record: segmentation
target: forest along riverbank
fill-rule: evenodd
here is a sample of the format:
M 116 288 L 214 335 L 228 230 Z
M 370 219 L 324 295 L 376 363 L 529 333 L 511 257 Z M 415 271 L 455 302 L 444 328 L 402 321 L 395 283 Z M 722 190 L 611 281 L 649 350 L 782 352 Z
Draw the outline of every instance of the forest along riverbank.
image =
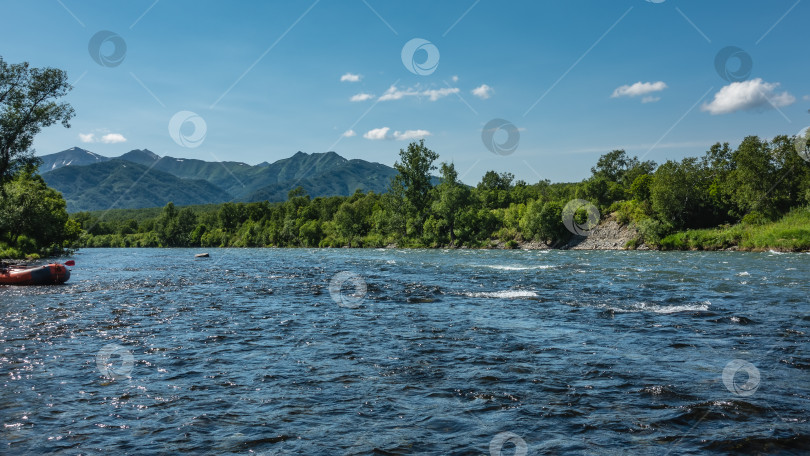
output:
M 475 248 L 561 247 L 571 249 L 639 249 L 685 250 L 766 249 L 797 251 L 810 250 L 810 164 L 805 159 L 809 150 L 798 137 L 779 136 L 770 141 L 748 136 L 735 151 L 726 144 L 716 144 L 702 157 L 689 157 L 659 166 L 617 150 L 604 154 L 591 169 L 592 176 L 578 183 L 563 183 L 515 181 L 512 173 L 487 171 L 475 187 L 461 182 L 452 163 L 436 163 L 440 156 L 422 141 L 410 143 L 393 167 L 397 172 L 385 194 L 357 191 L 349 196 L 312 196 L 301 186 L 288 192 L 286 201 L 253 201 L 178 208 L 171 201 L 161 208 L 74 213 L 72 218 L 82 231 L 75 247 L 352 247 L 445 248 L 449 246 Z M 772 168 L 773 172 L 762 174 L 763 167 Z M 440 169 L 440 177 L 430 174 Z
M 789 252 L 810 252 L 810 208 L 799 208 L 791 212 L 778 221 L 766 223 L 745 223 L 717 228 L 680 231 L 660 239 L 645 240 L 645 235 L 633 224 L 620 224 L 616 212 L 603 220 L 589 232 L 587 236 L 574 236 L 567 242 L 561 245 L 550 245 L 539 241 L 517 242 L 517 248 L 529 250 L 559 248 L 565 250 L 661 250 L 742 251 L 761 252 L 766 251 Z M 495 248 L 511 248 L 505 243 L 499 242 Z

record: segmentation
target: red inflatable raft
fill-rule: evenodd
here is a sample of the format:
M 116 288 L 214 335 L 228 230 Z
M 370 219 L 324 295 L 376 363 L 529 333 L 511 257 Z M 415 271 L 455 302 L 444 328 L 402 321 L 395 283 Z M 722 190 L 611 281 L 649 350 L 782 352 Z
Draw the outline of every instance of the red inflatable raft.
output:
M 70 277 L 70 272 L 64 264 L 55 263 L 46 265 L 34 267 L 19 267 L 11 266 L 0 269 L 0 285 L 41 285 L 60 284 L 66 282 Z

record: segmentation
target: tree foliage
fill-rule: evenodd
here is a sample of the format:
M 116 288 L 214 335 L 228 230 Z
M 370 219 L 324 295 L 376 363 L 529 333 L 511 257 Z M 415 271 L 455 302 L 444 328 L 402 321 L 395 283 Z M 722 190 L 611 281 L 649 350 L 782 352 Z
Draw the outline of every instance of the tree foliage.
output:
M 70 246 L 78 239 L 81 229 L 79 223 L 69 218 L 64 200 L 59 192 L 47 187 L 42 178 L 36 174 L 34 166 L 29 166 L 17 172 L 4 186 L 4 195 L 0 200 L 0 257 L 19 257 L 32 254 L 41 255 L 51 255 L 60 253 L 64 247 Z
M 590 176 L 579 183 L 515 182 L 512 174 L 488 171 L 474 188 L 461 182 L 453 163 L 441 163 L 438 178 L 430 175 L 438 156 L 420 141 L 399 152 L 398 173 L 386 194 L 358 193 L 348 197 L 311 198 L 301 191 L 291 191 L 286 203 L 227 203 L 195 211 L 167 206 L 160 215 L 135 222 L 130 218 L 99 220 L 92 214 L 77 214 L 73 217 L 86 229 L 81 245 L 198 246 L 375 247 L 394 245 L 405 247 L 485 247 L 534 240 L 560 246 L 571 237 L 562 220 L 563 207 L 573 198 L 583 198 L 598 206 L 603 219 L 615 212 L 620 223 L 634 224 L 640 233 L 640 240 L 656 246 L 671 232 L 743 221 L 750 224 L 768 220 L 810 203 L 810 165 L 795 152 L 795 137 L 780 136 L 769 142 L 750 136 L 735 150 L 724 144 L 715 144 L 702 156 L 669 161 L 656 168 L 655 163 L 628 156 L 622 151 L 612 151 L 600 157 Z M 575 217 L 587 217 L 582 210 Z
M 9 64 L 0 55 L 0 258 L 59 254 L 78 238 L 81 231 L 80 223 L 68 218 L 65 202 L 60 193 L 50 189 L 36 172 L 40 162 L 31 149 L 34 137 L 43 128 L 59 122 L 67 128 L 74 112 L 69 104 L 57 101 L 71 90 L 65 71 L 53 68 L 31 68 L 28 63 Z
M 423 138 L 419 143 L 413 142 L 408 145 L 407 149 L 400 150 L 400 161 L 395 163 L 394 167 L 399 173 L 394 179 L 394 187 L 402 196 L 416 234 L 421 234 L 424 222 L 427 218 L 427 212 L 430 202 L 432 186 L 431 172 L 437 169 L 433 163 L 438 159 L 438 154 L 425 146 Z
M 64 127 L 70 127 L 69 122 L 75 112 L 69 104 L 57 101 L 71 90 L 66 71 L 54 68 L 31 68 L 28 63 L 9 64 L 0 56 L 0 185 L 10 180 L 17 170 L 32 162 L 34 158 L 30 149 L 35 135 L 43 128 L 61 122 Z

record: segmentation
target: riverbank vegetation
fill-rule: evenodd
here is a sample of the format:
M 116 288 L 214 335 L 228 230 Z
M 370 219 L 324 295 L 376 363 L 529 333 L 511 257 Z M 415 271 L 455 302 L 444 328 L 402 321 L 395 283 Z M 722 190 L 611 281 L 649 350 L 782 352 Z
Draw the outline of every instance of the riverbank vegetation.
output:
M 733 151 L 728 144 L 715 144 L 703 155 L 657 165 L 617 150 L 604 154 L 591 169 L 591 176 L 578 183 L 527 182 L 514 179 L 512 173 L 487 171 L 476 186 L 463 185 L 453 164 L 444 162 L 420 140 L 401 150 L 388 191 L 382 194 L 357 192 L 353 195 L 311 198 L 300 188 L 290 191 L 286 202 L 229 203 L 180 208 L 171 203 L 162 208 L 75 213 L 69 218 L 63 196 L 46 185 L 36 171 L 39 162 L 30 146 L 41 129 L 60 122 L 66 128 L 74 114 L 70 105 L 58 101 L 71 90 L 65 71 L 52 68 L 30 68 L 27 63 L 7 64 L 0 56 L 0 258 L 54 255 L 73 247 L 467 247 L 564 246 L 573 235 L 563 218 L 572 218 L 576 225 L 609 216 L 639 233 L 625 248 L 714 249 L 723 248 L 805 250 L 810 248 L 808 225 L 810 198 L 810 131 L 803 137 L 778 136 L 771 141 L 749 136 Z M 575 199 L 589 203 L 572 214 L 565 213 L 567 204 Z
M 722 250 L 729 249 L 752 250 L 804 251 L 810 250 L 810 208 L 804 207 L 794 210 L 775 222 L 756 221 L 710 229 L 682 231 L 668 236 L 661 240 L 660 247 L 664 250 Z
M 66 72 L 53 68 L 31 68 L 27 63 L 9 64 L 0 57 L 0 258 L 14 258 L 48 256 L 59 254 L 78 240 L 81 229 L 78 223 L 68 217 L 65 202 L 60 193 L 48 187 L 36 172 L 39 162 L 31 148 L 34 136 L 44 128 L 60 122 L 66 128 L 75 113 L 69 104 L 59 102 L 71 89 Z
M 462 184 L 452 163 L 436 163 L 440 156 L 426 147 L 423 141 L 403 149 L 395 166 L 398 172 L 387 194 L 357 193 L 351 196 L 311 198 L 300 189 L 291 191 L 285 203 L 235 203 L 179 208 L 170 203 L 158 213 L 156 209 L 78 213 L 72 217 L 83 229 L 78 245 L 88 247 L 386 247 L 517 247 L 529 242 L 561 247 L 573 236 L 563 222 L 563 207 L 573 199 L 590 201 L 603 217 L 612 214 L 618 222 L 635 228 L 639 235 L 625 246 L 632 249 L 642 245 L 664 249 L 775 248 L 787 250 L 810 249 L 807 208 L 810 203 L 810 165 L 797 151 L 796 138 L 781 135 L 770 141 L 748 136 L 734 151 L 726 144 L 716 144 L 702 157 L 691 157 L 658 165 L 616 150 L 603 155 L 591 170 L 591 176 L 579 183 L 554 183 L 544 180 L 531 184 L 516 179 L 509 173 L 487 172 L 475 187 Z M 440 184 L 432 185 L 431 175 L 439 171 Z M 582 223 L 587 216 L 581 209 L 575 216 Z

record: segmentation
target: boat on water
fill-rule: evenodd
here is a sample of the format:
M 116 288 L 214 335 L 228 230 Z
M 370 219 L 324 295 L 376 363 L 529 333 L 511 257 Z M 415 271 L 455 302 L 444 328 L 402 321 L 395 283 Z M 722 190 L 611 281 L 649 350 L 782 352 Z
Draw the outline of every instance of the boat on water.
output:
M 66 265 L 73 265 L 73 261 L 69 261 L 65 264 L 57 263 L 31 267 L 16 265 L 0 265 L 0 286 L 5 285 L 42 285 L 61 284 L 67 281 L 70 277 L 70 270 L 67 269 Z

